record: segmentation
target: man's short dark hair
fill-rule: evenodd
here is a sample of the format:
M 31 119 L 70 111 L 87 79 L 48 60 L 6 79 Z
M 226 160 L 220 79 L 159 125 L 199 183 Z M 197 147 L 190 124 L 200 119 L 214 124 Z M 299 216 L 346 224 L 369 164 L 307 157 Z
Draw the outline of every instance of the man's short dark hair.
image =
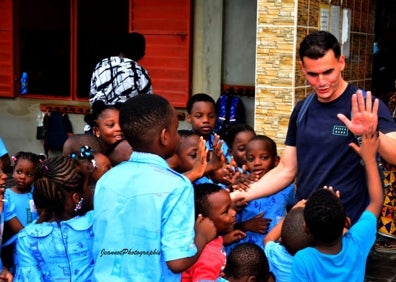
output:
M 332 34 L 326 31 L 315 31 L 308 35 L 304 38 L 300 45 L 299 52 L 300 59 L 302 62 L 304 57 L 307 57 L 311 59 L 318 59 L 323 57 L 329 50 L 333 50 L 336 58 L 340 58 L 341 54 L 341 50 L 340 45 L 336 37 Z

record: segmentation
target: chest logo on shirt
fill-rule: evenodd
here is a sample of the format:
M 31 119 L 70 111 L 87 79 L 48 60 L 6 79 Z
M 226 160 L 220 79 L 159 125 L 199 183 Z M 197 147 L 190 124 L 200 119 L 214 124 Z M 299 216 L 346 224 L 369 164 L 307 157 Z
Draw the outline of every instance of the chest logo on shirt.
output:
M 346 126 L 335 125 L 333 126 L 333 130 L 332 134 L 334 135 L 343 136 L 348 136 L 348 134 L 349 132 L 347 127 Z

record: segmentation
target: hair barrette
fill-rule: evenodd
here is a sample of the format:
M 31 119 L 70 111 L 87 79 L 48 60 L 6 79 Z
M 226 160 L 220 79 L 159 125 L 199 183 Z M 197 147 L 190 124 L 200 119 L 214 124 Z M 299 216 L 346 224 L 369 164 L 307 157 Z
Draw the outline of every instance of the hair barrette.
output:
M 13 155 L 11 158 L 13 162 L 16 162 L 17 160 L 17 158 Z

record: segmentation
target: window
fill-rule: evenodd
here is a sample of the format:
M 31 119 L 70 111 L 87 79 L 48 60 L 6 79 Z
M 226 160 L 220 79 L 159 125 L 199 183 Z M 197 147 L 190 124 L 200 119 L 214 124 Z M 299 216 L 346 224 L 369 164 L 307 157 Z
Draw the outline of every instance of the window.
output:
M 174 106 L 184 108 L 190 94 L 191 74 L 191 0 L 120 0 L 114 1 L 99 0 L 0 0 L 0 97 L 12 98 L 19 95 L 20 79 L 22 72 L 28 72 L 28 92 L 23 96 L 30 98 L 88 101 L 91 75 L 96 63 L 105 57 L 115 54 L 111 49 L 112 41 L 119 32 L 137 31 L 146 36 L 146 55 L 139 63 L 149 71 L 152 80 L 154 92 L 167 98 Z
M 111 39 L 117 33 L 128 31 L 128 0 L 114 2 L 103 0 L 86 0 L 82 1 L 72 0 L 53 1 L 49 0 L 20 0 L 19 5 L 19 33 L 19 75 L 23 72 L 28 72 L 28 92 L 26 96 L 35 97 L 49 96 L 55 98 L 78 100 L 88 98 L 91 75 L 96 63 L 105 56 L 113 55 L 110 51 Z

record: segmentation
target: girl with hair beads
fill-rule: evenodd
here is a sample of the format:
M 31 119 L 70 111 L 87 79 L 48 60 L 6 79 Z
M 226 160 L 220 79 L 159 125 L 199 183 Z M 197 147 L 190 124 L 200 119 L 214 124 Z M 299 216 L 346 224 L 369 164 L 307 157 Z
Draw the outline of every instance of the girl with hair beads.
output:
M 27 152 L 19 151 L 16 155 L 11 157 L 14 163 L 13 175 L 13 181 L 14 185 L 5 191 L 5 198 L 14 204 L 16 215 L 21 224 L 25 226 L 38 218 L 38 214 L 34 204 L 32 195 L 35 170 L 40 162 L 45 157 L 31 152 Z M 3 261 L 6 266 L 10 267 L 12 274 L 14 271 L 15 241 L 16 237 L 12 237 L 11 230 L 6 228 L 4 234 L 4 239 L 5 245 L 3 251 Z
M 14 156 L 11 157 L 14 162 L 14 166 L 13 175 L 14 185 L 5 191 L 5 197 L 15 204 L 17 216 L 22 225 L 25 226 L 38 218 L 38 215 L 34 203 L 32 195 L 34 178 L 36 169 L 39 164 L 45 157 L 34 153 L 20 151 Z
M 37 221 L 27 226 L 18 234 L 17 243 L 16 272 L 14 281 L 57 281 L 61 280 L 76 281 L 91 281 L 94 262 L 91 250 L 93 241 L 92 223 L 93 219 L 92 212 L 87 212 L 86 203 L 90 202 L 88 185 L 89 177 L 81 167 L 79 161 L 66 156 L 60 156 L 46 160 L 42 164 L 34 182 L 33 199 L 40 214 Z

